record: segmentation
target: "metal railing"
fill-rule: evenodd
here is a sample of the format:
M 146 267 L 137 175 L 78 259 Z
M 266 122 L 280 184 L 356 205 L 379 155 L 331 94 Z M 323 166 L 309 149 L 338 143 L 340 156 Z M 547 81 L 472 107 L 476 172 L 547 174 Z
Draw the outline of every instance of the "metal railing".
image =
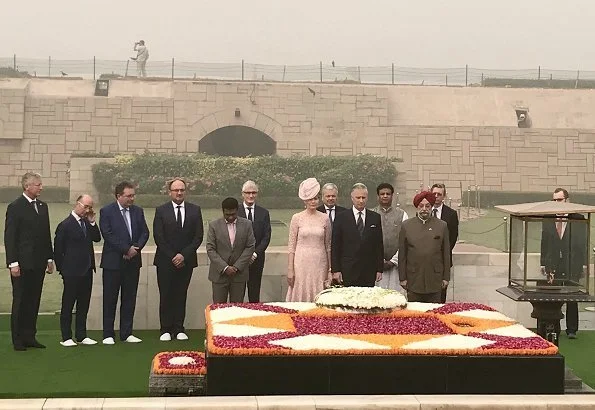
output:
M 432 68 L 402 67 L 394 64 L 370 67 L 360 66 L 336 66 L 332 63 L 321 63 L 309 65 L 273 65 L 249 63 L 243 60 L 233 63 L 209 63 L 178 61 L 174 58 L 167 61 L 157 61 L 149 60 L 146 64 L 147 77 L 159 78 L 243 80 L 257 81 L 351 83 L 380 84 L 402 84 L 464 86 L 482 86 L 487 78 L 502 78 L 518 80 L 571 80 L 577 82 L 585 80 L 595 80 L 595 71 L 561 70 L 543 68 L 508 70 L 475 68 L 468 65 L 451 68 Z M 102 75 L 119 76 L 136 76 L 136 63 L 131 60 L 104 60 L 93 58 L 82 60 L 66 60 L 49 58 L 22 58 L 14 55 L 10 57 L 0 57 L 0 69 L 10 69 L 16 74 L 27 75 L 35 77 L 81 77 L 87 79 L 96 79 Z

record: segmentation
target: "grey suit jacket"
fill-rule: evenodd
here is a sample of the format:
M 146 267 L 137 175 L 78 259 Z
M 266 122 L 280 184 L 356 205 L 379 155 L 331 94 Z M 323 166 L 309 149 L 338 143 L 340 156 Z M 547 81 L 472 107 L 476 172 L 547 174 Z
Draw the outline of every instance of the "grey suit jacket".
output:
M 206 245 L 207 254 L 210 260 L 209 273 L 208 279 L 215 283 L 244 282 L 248 280 L 249 265 L 251 257 L 255 248 L 255 239 L 250 221 L 243 218 L 237 218 L 236 227 L 236 234 L 233 247 L 230 242 L 227 226 L 224 218 L 220 218 L 210 222 L 209 224 Z M 226 266 L 234 266 L 240 271 L 231 277 L 223 273 Z
M 399 245 L 398 266 L 400 281 L 407 280 L 407 290 L 416 293 L 425 294 L 441 292 L 442 280 L 450 281 L 450 245 L 448 228 L 445 221 L 432 217 L 424 224 L 416 215 L 415 216 L 403 222 L 399 238 Z

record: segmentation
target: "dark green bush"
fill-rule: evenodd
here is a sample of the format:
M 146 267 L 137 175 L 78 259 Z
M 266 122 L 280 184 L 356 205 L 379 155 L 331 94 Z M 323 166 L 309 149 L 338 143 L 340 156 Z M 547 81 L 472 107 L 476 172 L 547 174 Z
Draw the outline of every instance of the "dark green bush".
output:
M 116 156 L 116 162 L 112 164 L 100 163 L 93 166 L 93 181 L 102 198 L 111 196 L 115 185 L 122 181 L 127 180 L 138 184 L 139 198 L 147 194 L 158 195 L 166 192 L 166 181 L 179 175 L 188 182 L 189 195 L 194 195 L 215 197 L 220 201 L 223 196 L 240 194 L 242 184 L 249 179 L 256 181 L 260 187 L 261 197 L 275 197 L 284 202 L 289 198 L 297 198 L 297 192 L 300 182 L 309 177 L 316 177 L 321 183 L 332 182 L 336 184 L 343 196 L 350 191 L 351 186 L 356 182 L 363 182 L 373 192 L 379 182 L 394 182 L 396 175 L 395 160 L 367 155 L 344 157 L 320 156 L 298 156 L 287 158 L 271 156 L 241 158 L 212 156 L 202 154 L 180 155 L 146 153 L 141 155 Z

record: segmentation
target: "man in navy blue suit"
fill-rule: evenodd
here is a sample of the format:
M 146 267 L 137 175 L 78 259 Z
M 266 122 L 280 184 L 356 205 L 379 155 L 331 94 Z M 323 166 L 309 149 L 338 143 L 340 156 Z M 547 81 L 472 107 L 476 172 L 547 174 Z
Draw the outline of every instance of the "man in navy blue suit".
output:
M 256 239 L 255 250 L 251 258 L 249 270 L 249 277 L 247 284 L 249 302 L 253 303 L 260 302 L 260 294 L 262 277 L 265 260 L 265 252 L 270 243 L 271 235 L 271 227 L 269 211 L 262 207 L 255 204 L 259 189 L 257 184 L 253 181 L 249 180 L 243 184 L 242 191 L 243 202 L 238 208 L 238 217 L 249 219 L 252 223 L 253 232 Z
M 115 187 L 115 193 L 116 201 L 103 207 L 100 211 L 100 227 L 104 242 L 100 266 L 103 270 L 103 344 L 111 345 L 115 343 L 114 320 L 119 293 L 121 289 L 120 318 L 120 340 L 131 343 L 137 343 L 143 341 L 132 334 L 133 322 L 141 263 L 141 250 L 149 239 L 149 232 L 142 208 L 133 205 L 135 197 L 135 187 L 129 182 L 124 181 Z
M 56 268 L 61 274 L 64 286 L 62 300 L 60 322 L 62 337 L 61 345 L 65 347 L 72 347 L 77 346 L 77 342 L 86 345 L 93 345 L 98 343 L 87 336 L 86 322 L 90 302 L 95 264 L 93 242 L 99 242 L 101 238 L 99 229 L 95 221 L 94 203 L 92 197 L 88 195 L 81 195 L 77 199 L 71 213 L 57 226 L 54 244 L 54 259 Z M 75 341 L 72 337 L 72 311 L 76 302 Z

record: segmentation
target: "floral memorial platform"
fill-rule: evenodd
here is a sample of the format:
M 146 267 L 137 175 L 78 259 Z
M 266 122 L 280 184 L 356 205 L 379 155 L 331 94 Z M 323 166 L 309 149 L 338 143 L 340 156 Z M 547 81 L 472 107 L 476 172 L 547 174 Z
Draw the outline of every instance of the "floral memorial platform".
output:
M 318 306 L 314 303 L 278 303 L 213 304 L 206 308 L 207 337 L 206 358 L 208 373 L 207 395 L 353 394 L 562 394 L 564 385 L 564 358 L 558 354 L 557 347 L 504 315 L 485 305 L 468 303 L 433 304 L 409 303 L 406 308 L 370 314 L 350 313 Z
M 177 351 L 175 352 L 160 352 L 153 358 L 149 380 L 149 395 L 154 396 L 189 395 L 204 395 L 206 390 L 205 386 L 206 364 L 204 353 L 195 351 Z

